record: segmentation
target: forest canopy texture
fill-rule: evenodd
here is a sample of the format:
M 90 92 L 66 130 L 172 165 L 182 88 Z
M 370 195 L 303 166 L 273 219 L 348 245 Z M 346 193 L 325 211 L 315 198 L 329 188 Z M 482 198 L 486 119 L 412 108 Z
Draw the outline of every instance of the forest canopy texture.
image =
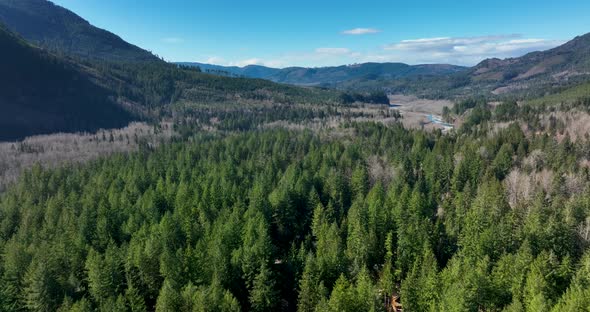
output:
M 146 147 L 137 153 L 109 157 L 87 164 L 49 170 L 34 167 L 0 198 L 0 310 L 14 311 L 384 311 L 398 302 L 408 311 L 586 311 L 590 306 L 590 216 L 589 171 L 576 161 L 589 146 L 544 135 L 525 136 L 515 123 L 491 136 L 462 132 L 447 135 L 405 129 L 399 124 L 345 123 L 337 136 L 308 131 L 256 130 L 240 133 L 198 134 L 187 143 L 168 143 L 153 151 Z
M 282 81 L 323 87 L 298 87 L 259 79 L 227 77 L 203 69 L 169 63 L 113 34 L 97 28 L 71 12 L 44 0 L 0 0 L 0 41 L 0 142 L 0 151 L 0 311 L 206 312 L 233 311 L 341 312 L 460 311 L 485 312 L 590 311 L 590 33 L 553 49 L 506 60 L 489 59 L 471 68 L 444 65 L 366 64 L 324 69 L 290 68 Z M 67 135 L 58 132 L 92 132 Z M 400 95 L 409 102 L 396 103 Z

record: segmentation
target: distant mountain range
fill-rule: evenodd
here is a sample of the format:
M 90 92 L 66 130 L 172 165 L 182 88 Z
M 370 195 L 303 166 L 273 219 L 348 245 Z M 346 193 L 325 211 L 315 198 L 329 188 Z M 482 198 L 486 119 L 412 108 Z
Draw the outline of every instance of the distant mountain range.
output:
M 267 79 L 282 70 L 281 69 L 273 68 L 257 65 L 250 65 L 242 67 L 234 66 L 223 66 L 219 65 L 202 63 L 194 62 L 178 62 L 175 64 L 192 67 L 196 67 L 200 68 L 204 72 L 224 76 L 247 77 L 252 78 Z
M 590 80 L 590 33 L 575 38 L 565 44 L 550 50 L 530 53 L 520 57 L 504 59 L 487 59 L 473 67 L 465 67 L 441 64 L 425 65 L 409 65 L 401 63 L 369 63 L 335 67 L 307 68 L 295 67 L 279 69 L 255 65 L 243 67 L 228 67 L 198 63 L 177 63 L 187 66 L 198 66 L 204 71 L 217 75 L 240 76 L 266 79 L 277 82 L 300 85 L 312 85 L 350 90 L 384 90 L 391 93 L 412 93 L 428 97 L 447 97 L 465 96 L 469 94 L 496 95 L 512 94 L 535 95 Z
M 116 35 L 93 26 L 87 21 L 70 11 L 45 0 L 0 0 L 0 22 L 6 25 L 11 30 L 17 33 L 28 41 L 55 53 L 84 58 L 114 61 L 158 61 L 158 58 L 149 52 L 126 42 Z
M 256 65 L 251 65 L 243 67 L 228 66 L 230 67 L 209 64 L 182 62 L 179 65 L 200 67 L 203 71 L 214 74 L 266 79 L 276 82 L 283 83 L 301 85 L 315 85 L 328 86 L 338 84 L 344 82 L 364 79 L 367 80 L 390 80 L 414 77 L 435 77 L 453 74 L 468 69 L 465 67 L 452 65 L 442 64 L 409 65 L 401 63 L 368 63 L 330 67 L 309 68 L 299 67 L 291 67 L 282 69 L 272 68 Z

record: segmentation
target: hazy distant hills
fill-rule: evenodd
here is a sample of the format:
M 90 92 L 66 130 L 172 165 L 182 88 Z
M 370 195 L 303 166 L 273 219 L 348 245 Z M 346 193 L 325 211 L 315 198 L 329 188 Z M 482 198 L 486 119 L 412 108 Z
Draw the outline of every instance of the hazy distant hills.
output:
M 275 82 L 302 85 L 333 85 L 349 81 L 362 80 L 388 80 L 415 77 L 432 77 L 448 75 L 466 70 L 468 68 L 459 66 L 442 64 L 408 65 L 401 63 L 368 63 L 330 67 L 309 68 L 297 67 L 292 67 L 281 69 L 272 68 L 256 65 L 252 65 L 244 67 L 227 67 L 215 65 L 199 63 L 185 63 L 180 64 L 187 66 L 198 66 L 204 71 L 215 74 L 267 79 Z
M 565 86 L 570 86 L 590 80 L 590 34 L 577 37 L 556 48 L 545 51 L 529 53 L 521 57 L 503 59 L 487 59 L 473 67 L 466 67 L 436 64 L 432 65 L 410 65 L 399 63 L 369 63 L 335 67 L 309 68 L 294 67 L 282 69 L 270 68 L 262 66 L 228 67 L 197 63 L 181 63 L 184 65 L 197 66 L 210 73 L 221 75 L 239 76 L 260 78 L 282 83 L 302 85 L 316 85 L 351 90 L 372 90 L 381 89 L 391 93 L 410 93 L 430 97 L 445 98 L 460 97 L 478 94 L 489 95 L 519 94 L 525 96 L 533 96 L 554 91 Z
M 265 79 L 271 80 L 269 78 L 278 73 L 282 69 L 273 68 L 257 65 L 249 65 L 244 67 L 232 66 L 223 66 L 219 65 L 209 64 L 194 62 L 178 62 L 177 64 L 185 66 L 194 67 L 198 67 L 204 72 L 216 75 L 225 76 L 230 76 L 243 77 Z
M 72 131 L 87 131 L 103 128 L 124 126 L 131 118 L 130 114 L 109 99 L 109 91 L 96 83 L 78 66 L 60 59 L 38 48 L 32 46 L 0 26 L 0 50 L 2 54 L 0 61 L 0 134 L 0 140 L 12 140 L 35 134 Z
M 19 34 L 27 40 L 52 52 L 85 58 L 118 61 L 156 61 L 159 59 L 149 52 L 126 42 L 116 35 L 93 26 L 82 18 L 70 11 L 45 0 L 0 0 L 0 23 L 4 24 L 11 30 Z

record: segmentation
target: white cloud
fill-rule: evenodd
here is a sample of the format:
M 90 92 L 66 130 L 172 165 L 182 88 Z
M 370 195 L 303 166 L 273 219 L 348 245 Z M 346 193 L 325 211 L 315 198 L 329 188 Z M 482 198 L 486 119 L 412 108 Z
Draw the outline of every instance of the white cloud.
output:
M 177 44 L 185 42 L 183 38 L 175 37 L 168 37 L 166 38 L 162 38 L 161 40 L 166 43 L 173 44 Z
M 381 53 L 382 58 L 413 63 L 448 63 L 462 65 L 473 65 L 487 58 L 505 58 L 521 56 L 529 52 L 548 49 L 563 43 L 563 41 L 534 38 L 522 38 L 522 35 L 508 34 L 510 35 L 494 35 L 471 37 L 442 37 L 405 40 L 384 47 L 384 52 Z
M 281 68 L 293 66 L 316 67 L 369 62 L 401 62 L 411 64 L 446 63 L 450 64 L 472 66 L 487 58 L 500 58 L 517 57 L 533 51 L 545 50 L 561 44 L 565 41 L 536 38 L 525 38 L 520 35 L 508 34 L 506 35 L 493 35 L 470 37 L 447 37 L 425 38 L 406 40 L 364 51 L 359 51 L 342 47 L 320 47 L 313 50 L 287 52 L 281 55 L 262 57 L 255 57 L 228 61 L 219 57 L 210 57 L 207 63 L 231 66 L 261 65 L 270 67 Z
M 342 32 L 342 34 L 349 35 L 358 35 L 373 34 L 378 33 L 381 31 L 380 30 L 373 28 L 353 28 L 355 29 L 346 30 Z
M 456 38 L 450 37 L 446 37 L 426 38 L 407 40 L 403 40 L 399 42 L 385 47 L 386 50 L 399 50 L 418 51 L 426 49 L 441 50 L 450 50 L 457 46 L 475 45 L 482 44 L 515 38 L 519 38 L 519 35 L 496 35 L 492 36 L 466 37 L 457 37 Z
M 346 48 L 318 48 L 315 51 L 316 53 L 321 54 L 342 55 L 351 53 L 350 49 Z
M 231 66 L 244 67 L 250 65 L 261 65 L 271 67 L 277 67 L 285 65 L 281 61 L 277 60 L 266 60 L 259 58 L 251 58 L 233 61 L 229 61 L 222 57 L 218 56 L 211 56 L 202 61 L 198 61 L 206 64 L 218 65 L 223 66 Z

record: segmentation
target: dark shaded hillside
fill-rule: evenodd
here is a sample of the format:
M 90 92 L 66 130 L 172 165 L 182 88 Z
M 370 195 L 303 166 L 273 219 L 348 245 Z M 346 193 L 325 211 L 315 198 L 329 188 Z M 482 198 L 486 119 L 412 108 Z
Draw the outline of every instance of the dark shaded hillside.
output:
M 108 99 L 109 91 L 91 82 L 87 76 L 73 65 L 64 61 L 26 43 L 0 26 L 0 49 L 2 53 L 0 60 L 0 67 L 3 71 L 0 75 L 0 140 L 7 140 L 18 139 L 28 135 L 67 131 L 88 131 L 100 128 L 124 126 L 130 119 L 130 115 Z
M 0 65 L 3 71 L 0 77 L 0 140 L 17 140 L 31 135 L 64 132 L 91 131 L 101 128 L 111 128 L 125 126 L 131 119 L 154 120 L 173 116 L 175 102 L 219 104 L 231 103 L 242 105 L 255 102 L 285 104 L 298 103 L 321 104 L 341 104 L 340 92 L 283 85 L 260 79 L 232 78 L 205 74 L 196 69 L 160 62 L 114 62 L 72 58 L 64 59 L 29 44 L 2 27 L 0 31 L 0 49 L 3 54 Z
M 173 116 L 175 102 L 219 104 L 231 103 L 242 105 L 255 102 L 286 104 L 297 103 L 320 104 L 341 104 L 340 92 L 283 85 L 260 79 L 230 78 L 201 73 L 198 69 L 179 66 L 163 62 L 112 62 L 71 57 L 66 59 L 56 56 L 29 44 L 6 29 L 0 28 L 0 46 L 3 56 L 0 60 L 2 71 L 0 78 L 0 140 L 17 140 L 31 135 L 64 132 L 91 131 L 101 128 L 111 128 L 125 126 L 131 119 L 154 120 Z
M 94 59 L 107 59 L 113 61 L 158 61 L 158 58 L 149 52 L 126 42 L 116 35 L 93 26 L 82 18 L 70 11 L 45 0 L 0 0 L 0 22 L 4 23 L 9 29 L 19 34 L 27 40 L 55 53 Z
M 409 65 L 401 63 L 369 63 L 339 66 L 335 67 L 306 68 L 302 67 L 294 67 L 279 69 L 255 65 L 243 67 L 228 67 L 198 63 L 179 63 L 186 66 L 195 66 L 199 67 L 205 71 L 220 75 L 232 75 L 266 79 L 276 82 L 300 85 L 323 85 L 327 86 L 345 83 L 353 83 L 360 80 L 368 80 L 372 81 L 381 80 L 389 80 L 413 77 L 425 77 L 442 76 L 464 71 L 466 67 L 442 64 Z
M 340 92 L 283 85 L 260 79 L 232 78 L 210 75 L 191 68 L 185 68 L 163 62 L 129 63 L 96 62 L 84 61 L 77 62 L 63 60 L 29 44 L 4 29 L 0 29 L 0 48 L 3 53 L 0 63 L 3 73 L 0 77 L 0 140 L 13 140 L 32 135 L 59 132 L 91 131 L 101 128 L 123 127 L 130 119 L 156 119 L 172 116 L 175 103 L 205 103 L 217 105 L 228 103 L 243 105 L 254 102 L 283 104 L 302 103 L 314 104 L 341 103 Z
M 10 27 L 2 28 L 0 46 L 2 53 L 0 64 L 2 70 L 0 92 L 0 140 L 13 140 L 36 134 L 85 131 L 124 126 L 130 119 L 153 120 L 172 116 L 174 103 L 230 103 L 242 104 L 252 102 L 285 103 L 339 103 L 340 98 L 337 92 L 283 85 L 264 80 L 223 77 L 201 73 L 198 69 L 180 66 L 160 61 L 149 53 L 125 42 L 117 36 L 96 28 L 70 11 L 43 0 L 0 0 L 0 20 L 10 21 Z M 11 27 L 15 29 L 18 35 L 13 35 Z M 31 44 L 24 41 L 30 38 Z

